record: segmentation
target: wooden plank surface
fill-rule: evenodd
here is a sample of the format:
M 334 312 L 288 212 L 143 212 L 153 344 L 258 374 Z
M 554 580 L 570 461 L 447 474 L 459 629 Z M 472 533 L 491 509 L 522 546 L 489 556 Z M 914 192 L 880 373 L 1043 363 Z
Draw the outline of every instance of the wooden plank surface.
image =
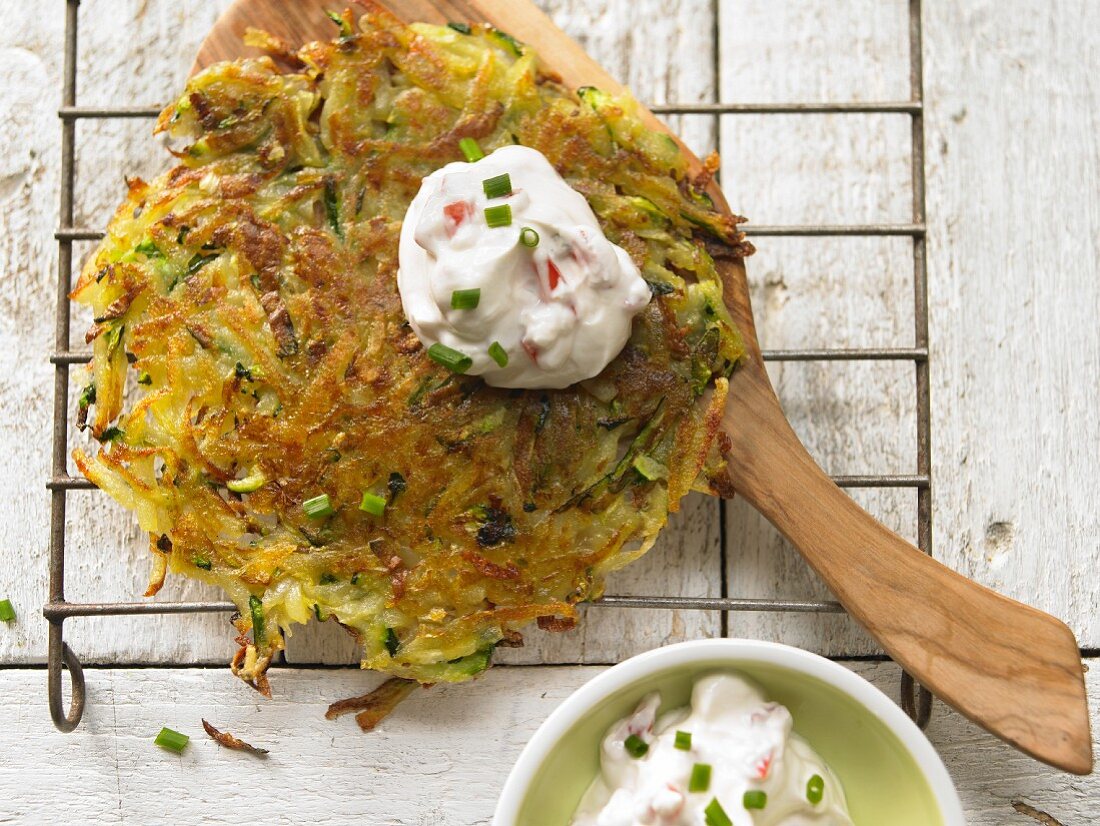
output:
M 38 696 L 43 678 L 41 669 L 4 671 L 5 701 L 0 707 L 0 753 L 19 757 L 0 761 L 0 820 L 22 823 L 239 823 L 244 813 L 258 822 L 330 825 L 354 822 L 410 826 L 478 826 L 488 823 L 507 770 L 541 721 L 571 692 L 599 671 L 598 667 L 500 668 L 471 685 L 438 687 L 414 694 L 379 730 L 364 736 L 349 717 L 331 723 L 322 717 L 329 699 L 360 693 L 372 678 L 352 670 L 274 670 L 272 700 L 267 702 L 220 669 L 97 669 L 89 674 L 89 705 L 83 727 L 68 736 L 53 731 Z M 1025 758 L 939 707 L 928 733 L 958 785 L 971 826 L 1035 826 L 1011 808 L 1013 800 L 1023 800 L 1073 826 L 1093 822 L 1100 793 L 1100 777 L 1070 778 Z M 263 765 L 250 756 L 222 749 L 202 734 L 201 717 L 272 752 Z M 853 662 L 847 665 L 888 693 L 895 692 L 899 671 L 892 663 Z M 190 735 L 192 740 L 182 757 L 161 751 L 152 742 L 161 725 Z M 1100 676 L 1095 669 L 1088 679 L 1094 693 L 1100 690 Z
M 1100 215 L 1096 193 L 1100 88 L 1093 82 L 1100 8 L 1083 0 L 968 0 L 925 8 L 936 555 L 974 577 L 1067 619 L 1085 647 L 1099 647 L 1100 488 L 1094 480 L 1100 437 L 1096 367 L 1100 362 Z M 244 704 L 230 722 L 267 728 L 284 753 L 304 755 L 314 742 L 346 749 L 304 765 L 316 782 L 297 783 L 306 811 L 362 813 L 363 766 L 383 772 L 394 754 L 411 789 L 454 790 L 464 823 L 486 818 L 502 770 L 466 771 L 463 766 L 506 765 L 552 705 L 589 674 L 584 668 L 533 668 L 496 671 L 419 724 L 403 723 L 382 749 L 310 715 L 319 704 L 366 679 L 353 672 L 325 672 L 333 686 L 314 685 L 313 672 L 291 679 L 256 716 L 253 697 L 222 671 L 91 672 L 89 724 L 68 739 L 49 728 L 41 670 L 1 670 L 0 737 L 34 775 L 0 760 L 0 801 L 29 821 L 52 805 L 68 806 L 69 819 L 144 822 L 143 813 L 174 799 L 154 796 L 194 771 L 178 761 L 149 768 L 144 735 L 170 717 Z M 52 372 L 44 357 L 52 347 L 59 156 L 60 0 L 47 13 L 20 9 L 0 33 L 0 143 L 10 148 L 0 158 L 0 407 L 7 472 L 0 474 L 0 496 L 7 502 L 0 587 L 21 613 L 17 625 L 0 627 L 0 665 L 42 662 L 46 627 L 36 614 L 46 594 L 47 494 Z M 907 98 L 905 2 L 785 3 L 756 0 L 545 0 L 543 7 L 614 73 L 650 100 L 713 101 L 712 11 L 720 8 L 722 99 L 736 102 Z M 721 124 L 728 196 L 756 222 L 908 220 L 905 116 L 726 117 Z M 766 239 L 749 268 L 763 347 L 911 344 L 911 263 L 905 239 Z M 772 374 L 796 428 L 825 467 L 840 474 L 913 469 L 911 372 L 904 368 L 783 365 Z M 192 53 L 225 0 L 193 6 L 148 0 L 86 1 L 81 5 L 81 104 L 158 104 L 183 81 Z M 973 824 L 1031 824 L 1008 805 L 1021 798 L 1071 824 L 1092 822 L 1100 802 L 1095 780 L 1071 780 L 1020 757 L 939 708 L 930 732 L 963 792 Z M 71 599 L 136 599 L 146 577 L 144 542 L 125 515 L 95 492 L 71 496 L 69 590 Z M 224 617 L 70 621 L 66 633 L 78 653 L 92 662 L 223 663 L 231 651 Z M 155 174 L 164 163 L 144 121 L 80 122 L 77 221 L 101 226 L 120 195 L 122 174 Z M 823 597 L 816 580 L 765 524 L 736 501 L 726 510 L 730 591 L 739 596 Z M 715 593 L 722 575 L 713 565 L 718 528 L 713 502 L 614 585 L 619 592 Z M 714 618 L 644 614 L 633 620 L 596 617 L 583 637 L 564 636 L 517 655 L 603 662 L 656 643 L 715 633 Z M 730 617 L 730 633 L 781 640 L 837 655 L 873 651 L 873 645 L 843 617 L 741 614 Z M 862 491 L 856 498 L 908 538 L 913 538 L 915 495 Z M 216 808 L 226 771 L 188 788 L 212 823 L 233 816 Z M 715 143 L 714 118 L 694 116 L 677 126 L 698 152 Z M 440 777 L 411 769 L 450 744 L 469 755 Z M 347 651 L 332 639 L 293 649 L 296 661 L 341 662 Z M 407 797 L 387 799 L 403 823 L 435 822 L 431 804 L 413 809 Z M 164 589 L 167 599 L 205 594 L 177 581 Z M 67 776 L 87 797 L 55 793 Z M 1095 668 L 1087 678 L 1095 710 L 1100 700 Z M 326 801 L 321 776 L 340 778 Z
M 940 558 L 969 575 L 1065 618 L 1085 647 L 1100 647 L 1100 484 L 1096 483 L 1100 454 L 1100 162 L 1100 87 L 1097 83 L 1099 5 L 1084 0 L 1022 4 L 1006 19 L 1002 5 L 989 3 L 929 4 L 927 27 L 938 35 L 928 41 L 926 85 L 930 104 L 928 145 L 933 402 L 937 487 L 934 495 Z
M 1100 22 L 1100 7 L 1086 2 L 928 3 L 924 15 L 928 240 L 931 342 L 934 542 L 936 557 L 989 586 L 1064 618 L 1085 648 L 1100 646 L 1100 579 L 1094 573 L 1100 553 L 1100 488 L 1094 480 L 1100 445 L 1096 367 L 1100 362 L 1100 214 L 1098 203 L 1100 102 L 1095 39 L 1079 35 Z M 910 221 L 911 195 L 906 165 L 908 117 L 904 115 L 725 116 L 721 128 L 728 197 L 761 223 Z M 843 15 L 828 4 L 732 0 L 720 4 L 722 98 L 732 101 L 904 100 L 909 98 L 906 4 L 866 0 L 845 4 Z M 907 239 L 766 239 L 748 266 L 762 347 L 912 346 L 912 266 Z M 773 365 L 773 381 L 797 431 L 826 468 L 838 473 L 915 472 L 913 370 L 903 365 Z M 742 503 L 733 504 L 727 524 L 730 591 L 749 596 L 817 597 L 822 586 L 774 530 Z M 743 633 L 837 655 L 874 651 L 874 643 L 848 620 L 750 614 L 730 621 Z M 861 492 L 856 498 L 906 538 L 914 538 L 915 494 Z

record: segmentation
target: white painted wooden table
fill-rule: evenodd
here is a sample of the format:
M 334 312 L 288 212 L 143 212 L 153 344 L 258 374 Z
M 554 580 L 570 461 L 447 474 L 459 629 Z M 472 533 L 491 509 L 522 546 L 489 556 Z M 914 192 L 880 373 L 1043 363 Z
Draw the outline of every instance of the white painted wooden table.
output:
M 4 532 L 0 550 L 0 592 L 18 608 L 18 623 L 0 626 L 0 822 L 102 823 L 283 821 L 329 823 L 486 824 L 504 776 L 528 736 L 556 704 L 602 665 L 667 642 L 722 633 L 720 616 L 688 612 L 621 612 L 593 608 L 579 631 L 555 636 L 539 634 L 476 684 L 420 692 L 374 735 L 321 716 L 327 701 L 364 691 L 373 679 L 348 666 L 355 653 L 330 627 L 296 635 L 267 702 L 236 682 L 224 667 L 232 648 L 224 616 L 70 620 L 65 635 L 88 668 L 89 704 L 81 728 L 67 736 L 53 731 L 45 703 L 46 625 L 38 613 L 46 594 L 49 423 L 60 129 L 57 119 L 63 2 L 6 6 L 0 38 L 0 396 Z M 928 0 L 924 15 L 936 555 L 962 572 L 1066 619 L 1087 651 L 1100 649 L 1100 489 L 1095 478 L 1100 451 L 1100 204 L 1099 6 L 1086 0 Z M 908 98 L 906 4 L 901 0 L 830 3 L 819 0 L 542 0 L 542 5 L 610 69 L 650 102 L 902 100 Z M 722 143 L 730 202 L 758 223 L 909 221 L 908 120 L 904 115 L 803 116 L 686 116 L 675 124 L 698 152 Z M 775 239 L 763 239 L 749 269 L 763 347 L 912 345 L 912 270 L 908 239 Z M 828 469 L 837 473 L 914 472 L 915 440 L 911 365 L 887 363 L 774 365 L 773 377 L 796 428 Z M 679 516 L 650 556 L 612 581 L 611 593 L 717 595 L 724 572 L 732 596 L 814 598 L 826 593 L 769 526 L 738 502 L 727 508 L 728 571 L 721 571 L 718 503 L 697 499 Z M 79 103 L 136 105 L 160 102 L 180 86 L 196 46 L 226 1 L 186 4 L 157 0 L 85 0 L 81 13 Z M 1011 751 L 937 704 L 929 731 L 959 786 L 972 824 L 1029 824 L 1010 804 L 1024 800 L 1069 825 L 1100 821 L 1100 781 L 1059 774 Z M 70 498 L 67 589 L 70 600 L 135 599 L 147 578 L 145 542 L 128 516 L 94 491 Z M 77 225 L 102 226 L 121 194 L 123 174 L 155 175 L 166 163 L 144 120 L 78 124 Z M 730 615 L 729 634 L 785 641 L 838 658 L 896 697 L 898 670 L 892 663 L 855 660 L 877 649 L 845 616 Z M 858 499 L 905 536 L 915 532 L 913 491 L 856 492 Z M 203 715 L 273 750 L 264 766 L 205 740 L 198 724 Z M 151 746 L 161 724 L 192 734 L 192 747 L 181 759 Z M 203 588 L 170 580 L 164 599 L 214 597 Z M 1100 675 L 1088 676 L 1094 712 L 1100 704 Z

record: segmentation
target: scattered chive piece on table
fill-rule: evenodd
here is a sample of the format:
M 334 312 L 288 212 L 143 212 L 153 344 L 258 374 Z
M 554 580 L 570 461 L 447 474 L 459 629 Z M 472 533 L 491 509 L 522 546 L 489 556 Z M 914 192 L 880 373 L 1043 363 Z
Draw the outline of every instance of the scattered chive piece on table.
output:
M 0 621 L 7 622 L 11 622 L 15 620 L 16 616 L 14 609 L 9 599 L 0 600 Z
M 721 805 L 717 798 L 713 798 L 704 811 L 706 826 L 733 826 L 732 821 Z
M 488 353 L 500 368 L 507 366 L 509 359 L 508 354 L 499 342 L 495 341 L 489 346 Z
M 701 763 L 697 763 L 693 765 L 689 781 L 688 790 L 693 793 L 701 793 L 709 790 L 711 775 L 711 765 Z
M 467 161 L 473 163 L 485 157 L 484 153 L 477 142 L 474 138 L 466 137 L 459 140 L 459 147 Z
M 512 221 L 512 214 L 510 205 L 505 204 L 485 208 L 484 213 L 487 224 L 491 228 L 507 227 L 511 225 Z
M 503 173 L 503 174 L 483 180 L 483 188 L 486 196 L 490 199 L 504 197 L 512 193 L 512 185 L 509 173 Z
M 333 510 L 328 494 L 322 494 L 306 500 L 302 503 L 303 511 L 311 518 L 322 518 L 333 514 Z
M 755 809 L 761 810 L 765 808 L 767 801 L 767 793 L 761 790 L 749 790 L 744 793 L 743 798 L 743 807 L 748 810 Z
M 180 754 L 187 745 L 189 741 L 189 737 L 166 727 L 163 727 L 155 739 L 155 745 Z
M 806 792 L 807 800 L 812 804 L 816 805 L 823 799 L 824 783 L 824 779 L 819 775 L 815 774 L 807 781 Z
M 441 343 L 436 343 L 429 347 L 427 354 L 432 360 L 459 374 L 465 373 L 472 365 L 472 359 L 468 356 Z
M 680 750 L 690 750 L 692 743 L 692 736 L 690 732 L 681 731 L 677 730 L 675 734 L 674 747 Z
M 638 736 L 634 734 L 630 734 L 624 741 L 624 747 L 631 757 L 638 759 L 645 755 L 649 749 L 649 745 Z
M 264 637 L 265 620 L 263 606 L 261 599 L 254 595 L 250 595 L 249 600 L 249 605 L 252 622 L 253 638 L 254 644 L 258 646 Z
M 359 509 L 368 513 L 374 516 L 381 516 L 385 510 L 386 504 L 385 498 L 368 492 L 364 492 L 362 498 Z
M 520 233 L 519 239 L 521 244 L 525 247 L 530 248 L 534 248 L 538 246 L 540 238 L 537 231 L 530 227 L 523 227 Z
M 452 292 L 451 301 L 451 308 L 464 310 L 469 309 L 473 309 L 479 306 L 481 291 L 479 287 L 470 289 L 456 290 Z

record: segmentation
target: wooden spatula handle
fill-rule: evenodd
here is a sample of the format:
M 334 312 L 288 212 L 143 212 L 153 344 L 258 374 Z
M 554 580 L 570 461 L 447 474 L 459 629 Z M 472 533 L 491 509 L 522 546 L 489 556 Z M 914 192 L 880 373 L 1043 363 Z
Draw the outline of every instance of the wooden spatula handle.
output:
M 940 564 L 873 519 L 832 482 L 809 455 L 782 414 L 763 369 L 754 362 L 739 379 L 726 416 L 725 429 L 732 441 L 731 478 L 737 491 L 773 523 L 797 547 L 854 618 L 882 643 L 887 652 L 940 698 L 982 726 L 1035 757 L 1075 773 L 1088 773 L 1092 766 L 1091 742 L 1080 656 L 1072 630 L 1057 619 L 991 591 Z

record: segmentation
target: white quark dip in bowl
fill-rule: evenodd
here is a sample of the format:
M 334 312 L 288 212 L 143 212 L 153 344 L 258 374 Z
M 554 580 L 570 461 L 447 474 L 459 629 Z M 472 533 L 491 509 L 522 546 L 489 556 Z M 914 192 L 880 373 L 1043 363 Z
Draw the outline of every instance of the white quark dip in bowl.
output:
M 398 285 L 405 315 L 430 356 L 456 372 L 480 375 L 490 385 L 508 388 L 561 388 L 598 375 L 622 349 L 630 336 L 633 317 L 649 303 L 651 292 L 626 251 L 607 240 L 584 196 L 572 189 L 539 151 L 519 145 L 503 147 L 475 162 L 452 162 L 426 177 L 407 211 L 400 235 Z
M 789 646 L 749 640 L 717 639 L 681 643 L 638 655 L 589 679 L 558 705 L 530 739 L 507 778 L 494 815 L 494 826 L 628 825 L 633 826 L 821 826 L 852 823 L 856 826 L 966 826 L 961 804 L 944 764 L 923 734 L 891 698 L 843 665 Z M 531 697 L 531 707 L 555 702 L 545 689 Z M 582 679 L 576 670 L 562 670 L 558 679 Z
M 694 684 L 690 706 L 657 715 L 662 696 L 657 691 L 647 695 L 630 715 L 617 723 L 605 735 L 601 748 L 601 770 L 574 817 L 572 826 L 694 826 L 701 823 L 730 826 L 852 826 L 840 782 L 808 743 L 792 731 L 793 720 L 788 708 L 767 700 L 762 689 L 733 672 L 704 676 Z

